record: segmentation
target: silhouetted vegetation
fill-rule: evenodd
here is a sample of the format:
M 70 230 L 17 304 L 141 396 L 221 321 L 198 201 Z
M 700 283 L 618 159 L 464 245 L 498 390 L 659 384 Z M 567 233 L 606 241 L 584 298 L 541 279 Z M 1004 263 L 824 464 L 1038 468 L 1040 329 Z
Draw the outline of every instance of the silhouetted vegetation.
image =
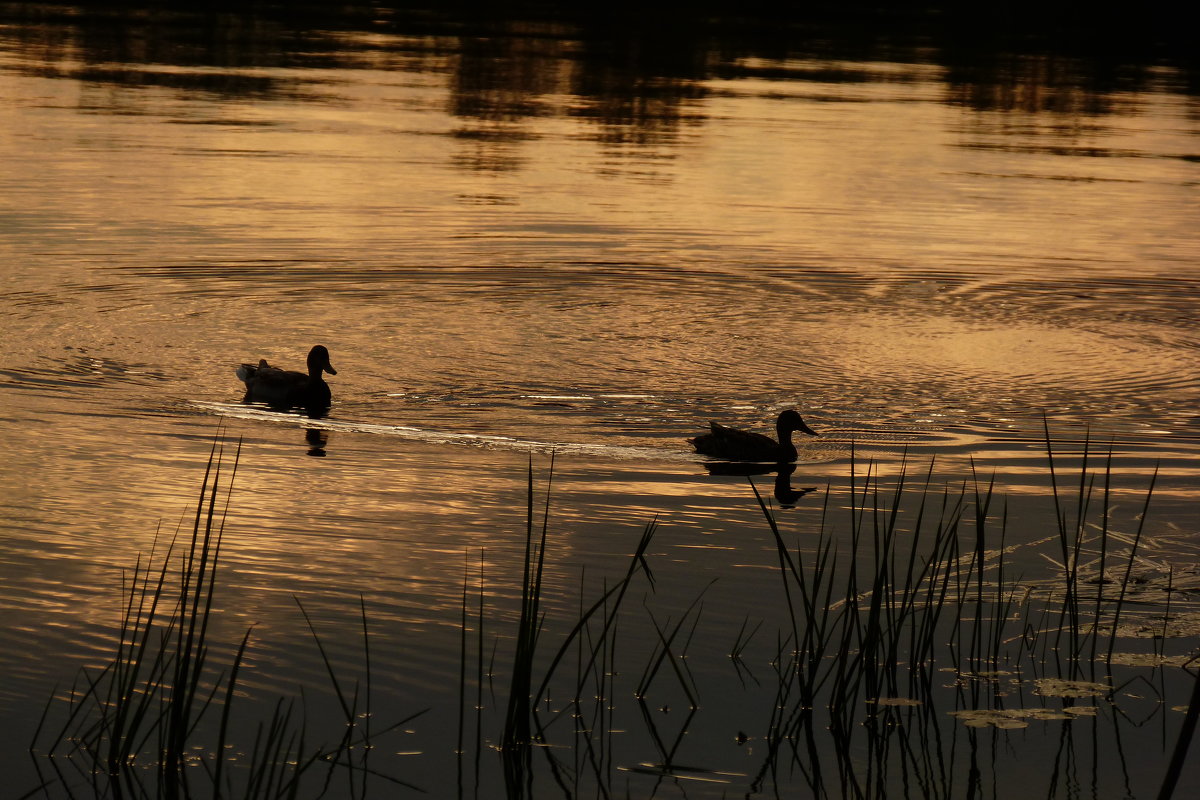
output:
M 1063 446 L 1046 432 L 1055 535 L 1040 542 L 1012 542 L 1006 506 L 991 477 L 980 475 L 960 486 L 939 485 L 932 468 L 883 481 L 872 463 L 852 460 L 848 487 L 827 493 L 820 527 L 799 544 L 751 479 L 750 487 L 774 540 L 779 566 L 772 586 L 758 588 L 776 631 L 746 617 L 732 642 L 712 644 L 703 613 L 707 586 L 695 586 L 693 599 L 665 598 L 675 613 L 657 608 L 653 522 L 633 542 L 624 575 L 579 587 L 575 617 L 548 619 L 543 571 L 554 557 L 550 487 L 539 505 L 532 464 L 528 474 L 518 610 L 489 606 L 483 555 L 465 554 L 458 683 L 457 795 L 467 796 L 502 772 L 508 798 L 608 796 L 635 785 L 641 797 L 665 783 L 698 779 L 757 797 L 803 786 L 819 797 L 1004 796 L 1011 778 L 1065 790 L 1090 769 L 1093 786 L 1120 779 L 1128 796 L 1170 795 L 1179 778 L 1197 711 L 1194 697 L 1159 731 L 1142 731 L 1135 706 L 1147 690 L 1158 694 L 1158 715 L 1192 694 L 1188 656 L 1164 651 L 1167 637 L 1194 643 L 1199 633 L 1193 601 L 1169 572 L 1157 592 L 1133 597 L 1154 478 L 1137 506 L 1115 518 L 1109 454 L 1092 452 L 1088 441 Z M 341 676 L 305 608 L 300 607 L 340 711 L 330 729 L 313 734 L 305 700 L 280 698 L 270 711 L 238 699 L 238 675 L 251 643 L 251 630 L 234 646 L 209 637 L 231 479 L 219 448 L 214 448 L 190 525 L 132 570 L 114 660 L 100 672 L 83 671 L 73 690 L 48 705 L 31 747 L 45 785 L 26 796 L 63 797 L 65 787 L 87 785 L 95 797 L 193 796 L 293 797 L 311 791 L 369 798 L 372 786 L 425 792 L 372 746 L 423 711 L 387 726 L 371 718 L 372 685 L 405 680 L 403 669 L 373 677 L 367 605 L 361 603 L 362 678 Z M 687 742 L 704 738 L 702 709 L 728 705 L 740 686 L 746 693 L 739 719 L 758 720 L 750 730 L 724 731 L 726 738 L 755 743 L 753 774 L 731 772 Z M 1052 761 L 1023 763 L 1018 776 L 1000 776 L 1010 747 L 1019 759 L 1031 742 L 1003 736 L 1034 726 L 1062 726 Z M 1014 551 L 1042 546 L 1055 568 L 1043 579 L 1014 576 L 1007 560 Z M 252 738 L 230 719 L 264 714 Z M 1155 758 L 1132 769 L 1126 755 L 1142 744 Z M 642 737 L 640 761 L 630 762 L 628 734 L 635 728 Z M 732 670 L 724 677 L 695 660 L 715 655 Z M 1179 741 L 1172 758 L 1158 744 L 1164 734 Z M 1078 472 L 1063 473 L 1063 458 L 1078 460 Z M 1076 745 L 1071 726 L 1087 726 Z

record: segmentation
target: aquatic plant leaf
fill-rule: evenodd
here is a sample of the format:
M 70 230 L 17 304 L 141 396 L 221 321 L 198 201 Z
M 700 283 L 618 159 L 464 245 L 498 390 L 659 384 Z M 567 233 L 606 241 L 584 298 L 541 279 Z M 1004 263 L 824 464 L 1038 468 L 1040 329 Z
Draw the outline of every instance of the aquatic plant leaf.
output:
M 1106 684 L 1057 678 L 1041 678 L 1035 680 L 1035 693 L 1041 696 L 1069 698 L 1081 698 L 1107 694 L 1112 691 L 1112 687 Z
M 1027 718 L 1041 720 L 1056 720 L 1073 719 L 1072 715 L 1065 713 L 1067 709 L 1055 709 L 1031 708 L 1021 710 Z
M 970 681 L 999 682 L 1004 678 L 1012 675 L 1012 671 L 1002 670 L 983 670 L 979 671 L 959 671 L 958 674 L 960 681 Z
M 1072 720 L 1082 716 L 1094 716 L 1098 709 L 1093 706 L 1077 706 L 1060 709 L 1038 708 L 1012 709 L 981 709 L 950 711 L 949 715 L 956 717 L 967 727 L 981 728 L 991 726 L 1000 729 L 1018 729 L 1028 727 L 1031 721 Z
M 879 706 L 888 706 L 911 707 L 923 705 L 921 701 L 912 698 L 896 697 L 880 697 L 873 700 L 868 700 L 867 703 L 873 703 Z
M 1184 666 L 1190 659 L 1185 655 L 1168 656 L 1151 653 L 1114 653 L 1111 658 L 1111 663 L 1124 666 L 1156 667 L 1161 666 Z
M 1096 706 L 1071 706 L 1063 709 L 1063 712 L 1068 715 L 1077 716 L 1096 716 L 1098 709 Z
M 1018 729 L 1028 727 L 1029 722 L 1019 719 L 1000 718 L 991 723 L 998 729 Z
M 968 727 L 979 728 L 992 726 L 1002 729 L 1015 729 L 1028 727 L 1028 722 L 1024 720 L 1020 711 L 1015 710 L 975 709 L 973 710 L 962 710 L 947 712 L 952 716 L 956 717 Z
M 1176 615 L 1164 621 L 1163 617 L 1128 620 L 1117 628 L 1116 636 L 1126 638 L 1176 638 L 1200 636 L 1200 613 L 1193 612 Z

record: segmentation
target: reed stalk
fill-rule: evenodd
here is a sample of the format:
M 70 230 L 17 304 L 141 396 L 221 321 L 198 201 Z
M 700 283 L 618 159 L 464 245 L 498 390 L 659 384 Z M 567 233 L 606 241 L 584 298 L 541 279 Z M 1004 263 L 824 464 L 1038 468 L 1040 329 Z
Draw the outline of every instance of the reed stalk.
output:
M 250 625 L 223 666 L 215 665 L 212 654 L 220 645 L 210 639 L 216 612 L 215 598 L 233 484 L 240 461 L 241 441 L 229 457 L 220 433 L 214 440 L 187 527 L 181 525 L 163 546 L 163 537 L 156 533 L 149 556 L 139 556 L 123 583 L 123 599 L 112 661 L 99 672 L 81 671 L 78 688 L 71 691 L 65 721 L 48 743 L 51 760 L 66 745 L 68 755 L 79 756 L 91 766 L 82 769 L 96 798 L 150 797 L 189 798 L 198 794 L 197 781 L 212 786 L 201 793 L 217 800 L 222 797 L 295 797 L 305 776 L 319 763 L 346 768 L 350 797 L 365 796 L 371 738 L 406 723 L 412 716 L 382 731 L 370 730 L 371 659 L 365 599 L 360 597 L 366 688 L 345 689 L 304 606 L 296 600 L 313 636 L 347 723 L 339 743 L 333 747 L 309 747 L 294 701 L 278 700 L 267 723 L 260 723 L 248 757 L 235 761 L 231 756 L 239 680 L 254 629 Z M 55 702 L 48 701 L 29 748 L 36 758 Z M 215 720 L 208 722 L 212 708 L 220 707 Z M 81 767 L 78 757 L 67 762 Z
M 1062 469 L 1062 450 L 1043 419 L 1055 530 L 1046 540 L 1056 552 L 1054 583 L 1023 583 L 1009 562 L 1010 510 L 996 482 L 972 461 L 965 480 L 941 486 L 934 479 L 934 461 L 920 471 L 903 455 L 896 478 L 884 480 L 877 464 L 852 453 L 849 486 L 833 500 L 827 489 L 817 530 L 792 531 L 751 479 L 748 485 L 771 537 L 777 631 L 745 615 L 726 654 L 738 672 L 753 658 L 770 659 L 758 732 L 760 765 L 748 782 L 755 793 L 799 775 L 815 796 L 886 797 L 899 784 L 924 797 L 982 794 L 988 739 L 972 728 L 961 736 L 940 705 L 971 711 L 1006 711 L 1031 700 L 1001 692 L 1000 669 L 1041 677 L 1094 677 L 1113 652 L 1157 477 L 1152 476 L 1132 538 L 1114 532 L 1112 444 L 1102 461 L 1085 435 L 1078 475 Z M 281 698 L 260 723 L 244 766 L 224 757 L 244 703 L 234 701 L 254 629 L 246 630 L 224 670 L 217 666 L 211 634 L 230 483 L 239 460 L 225 465 L 215 444 L 190 522 L 136 563 L 124 580 L 117 647 L 108 667 L 80 674 L 51 750 L 96 764 L 96 797 L 190 797 L 198 794 L 185 761 L 213 725 L 203 723 L 217 707 L 214 744 L 200 760 L 215 797 L 299 797 L 310 777 L 317 791 L 368 797 L 372 743 L 392 729 L 372 726 L 372 643 L 365 598 L 359 598 L 364 668 L 361 682 L 340 674 L 306 606 L 296 597 L 345 725 L 331 744 L 314 746 L 306 733 L 305 702 Z M 548 623 L 546 588 L 553 466 L 539 507 L 532 458 L 527 469 L 521 588 L 507 689 L 496 713 L 502 726 L 499 755 L 509 798 L 535 796 L 534 753 L 544 756 L 551 777 L 565 796 L 620 796 L 613 782 L 622 757 L 612 734 L 623 727 L 621 697 L 635 699 L 647 740 L 663 763 L 643 768 L 657 774 L 653 786 L 676 777 L 702 690 L 689 658 L 708 634 L 704 585 L 681 614 L 657 612 L 649 594 L 634 612 L 625 603 L 640 576 L 656 586 L 647 554 L 658 520 L 642 528 L 623 573 L 584 593 L 588 573 L 581 570 L 580 594 L 561 630 Z M 485 623 L 491 632 L 480 550 L 477 594 L 469 550 L 462 564 L 456 742 L 459 796 L 467 794 L 465 754 L 473 746 L 477 792 L 484 769 L 484 677 L 495 675 L 496 648 L 485 672 Z M 1198 681 L 1160 797 L 1169 797 L 1200 709 Z M 664 724 L 648 703 L 668 683 L 674 704 L 682 693 L 690 711 L 678 729 Z M 47 705 L 33 742 L 54 731 Z M 1116 593 L 1104 585 L 1108 569 L 1125 572 Z M 468 734 L 473 679 L 475 711 L 474 740 Z M 1094 566 L 1099 570 L 1096 591 L 1085 585 Z M 154 775 L 152 786 L 136 776 L 142 767 Z M 640 640 L 625 633 L 631 625 L 646 631 Z M 1177 607 L 1168 598 L 1162 624 Z M 1108 633 L 1107 656 L 1098 639 Z M 1069 752 L 1068 729 L 1059 746 Z

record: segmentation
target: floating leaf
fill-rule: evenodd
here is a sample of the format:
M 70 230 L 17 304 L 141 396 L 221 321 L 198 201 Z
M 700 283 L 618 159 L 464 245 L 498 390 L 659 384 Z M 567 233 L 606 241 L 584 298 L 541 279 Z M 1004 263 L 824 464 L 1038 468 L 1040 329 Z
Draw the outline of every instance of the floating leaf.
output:
M 1077 716 L 1096 716 L 1098 709 L 1096 706 L 1072 706 L 1062 709 L 1065 714 Z
M 949 714 L 961 720 L 966 727 L 981 728 L 991 726 L 1002 729 L 1015 729 L 1028 727 L 1029 723 L 1022 719 L 1020 713 L 1009 710 L 999 710 L 978 709 L 974 710 L 962 710 L 949 712 Z
M 990 670 L 986 671 L 961 672 L 960 677 L 968 679 L 973 679 L 991 681 L 997 681 L 1003 677 L 1009 676 L 1013 674 L 1011 671 L 1001 670 Z
M 1068 680 L 1059 678 L 1041 678 L 1035 680 L 1035 693 L 1041 696 L 1069 698 L 1082 698 L 1108 694 L 1112 691 L 1112 687 L 1106 684 L 1083 681 Z
M 894 697 L 881 697 L 873 700 L 868 700 L 867 702 L 872 702 L 880 706 L 900 706 L 909 707 L 922 705 L 921 701 L 912 698 Z
M 1162 666 L 1184 666 L 1190 659 L 1186 656 L 1167 656 L 1150 653 L 1113 653 L 1110 663 L 1125 666 L 1157 667 Z
M 1192 612 L 1175 616 L 1165 620 L 1161 617 L 1138 620 L 1130 620 L 1118 627 L 1116 633 L 1117 637 L 1134 638 L 1175 638 L 1200 636 L 1200 613 Z
M 1020 709 L 982 709 L 953 711 L 947 713 L 957 718 L 967 727 L 980 728 L 991 726 L 1001 729 L 1018 729 L 1028 727 L 1030 720 L 1046 721 L 1075 719 L 1082 716 L 1095 716 L 1097 709 L 1093 706 L 1077 706 L 1061 709 L 1034 708 Z
M 1054 709 L 1033 708 L 1021 710 L 1029 719 L 1048 720 L 1060 720 L 1073 718 L 1070 714 L 1066 713 L 1066 709 Z
M 1028 727 L 1028 723 L 1020 719 L 1001 718 L 994 721 L 992 724 L 999 729 L 1016 729 Z

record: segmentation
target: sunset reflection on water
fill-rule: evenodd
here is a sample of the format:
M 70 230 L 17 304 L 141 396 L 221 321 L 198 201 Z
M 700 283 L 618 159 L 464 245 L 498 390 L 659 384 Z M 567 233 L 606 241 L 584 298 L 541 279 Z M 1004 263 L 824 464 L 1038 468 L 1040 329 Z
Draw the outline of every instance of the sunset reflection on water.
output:
M 1196 111 L 1194 63 L 1180 33 L 1130 26 L 1056 38 L 954 11 L 934 20 L 906 5 L 889 19 L 812 12 L 774 17 L 705 8 L 668 17 L 544 6 L 493 12 L 389 6 L 212 11 L 194 4 L 150 14 L 39 3 L 0 6 L 0 189 L 7 202 L 0 225 L 0 380 L 7 448 L 0 474 L 0 628 L 1 710 L 33 725 L 51 688 L 107 661 L 127 570 L 191 512 L 213 438 L 242 446 L 218 593 L 221 633 L 234 640 L 257 622 L 246 692 L 260 701 L 297 684 L 315 692 L 327 680 L 292 595 L 306 603 L 346 664 L 354 664 L 360 598 L 377 630 L 381 701 L 394 711 L 427 700 L 443 715 L 425 729 L 413 775 L 435 788 L 448 770 L 464 584 L 482 566 L 493 640 L 503 654 L 519 601 L 530 469 L 539 527 L 548 497 L 547 625 L 561 624 L 621 573 L 644 525 L 659 525 L 649 556 L 657 581 L 636 602 L 676 621 L 704 594 L 703 642 L 720 666 L 689 664 L 713 686 L 713 763 L 746 764 L 737 709 L 724 707 L 730 644 L 748 619 L 778 619 L 777 550 L 750 483 L 773 505 L 788 542 L 810 555 L 824 518 L 845 523 L 849 483 L 869 474 L 921 485 L 932 462 L 934 494 L 995 482 L 1009 518 L 1014 571 L 1035 579 L 1055 569 L 1038 544 L 1057 534 L 1043 425 L 1071 483 L 1086 442 L 1094 470 L 1112 453 L 1113 531 L 1132 534 L 1152 478 L 1157 481 L 1145 532 L 1148 557 L 1183 574 L 1195 568 L 1197 348 Z M 805 441 L 792 474 L 712 469 L 686 443 L 711 420 L 768 433 L 779 410 L 796 407 L 822 436 Z M 236 365 L 260 360 L 299 370 L 313 344 L 326 344 L 337 367 L 330 416 L 317 420 L 242 405 Z M 756 643 L 759 675 L 770 673 L 769 633 Z M 0 764 L 27 745 L 20 737 L 0 743 Z

